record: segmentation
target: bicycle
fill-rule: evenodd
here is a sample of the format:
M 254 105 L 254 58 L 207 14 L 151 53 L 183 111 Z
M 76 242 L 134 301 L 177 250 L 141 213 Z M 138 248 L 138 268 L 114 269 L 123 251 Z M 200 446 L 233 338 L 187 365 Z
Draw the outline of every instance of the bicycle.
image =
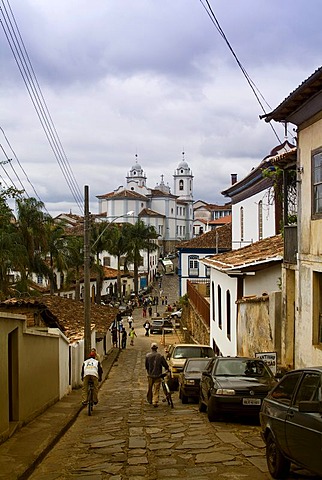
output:
M 87 403 L 88 411 L 88 415 L 91 416 L 92 414 L 94 403 L 93 397 L 94 391 L 94 383 L 92 379 L 89 379 L 88 384 Z
M 167 373 L 165 373 L 161 375 L 161 385 L 168 404 L 172 408 L 174 408 L 170 389 L 167 382 L 165 378 L 167 375 Z

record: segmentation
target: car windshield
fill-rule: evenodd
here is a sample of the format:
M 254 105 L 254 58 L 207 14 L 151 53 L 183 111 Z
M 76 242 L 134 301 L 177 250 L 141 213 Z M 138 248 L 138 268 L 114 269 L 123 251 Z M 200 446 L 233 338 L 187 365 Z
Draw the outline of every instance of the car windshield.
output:
M 218 361 L 215 370 L 214 374 L 221 376 L 234 376 L 257 377 L 265 377 L 270 376 L 270 372 L 264 362 L 259 360 L 252 360 L 232 359 L 228 360 Z
M 194 346 L 186 347 L 188 346 L 184 346 L 180 347 L 177 347 L 174 352 L 173 358 L 177 359 L 182 358 L 188 358 L 209 357 L 213 357 L 214 355 L 213 351 L 211 347 L 202 347 Z
M 201 372 L 206 369 L 209 363 L 209 359 L 205 358 L 204 359 L 200 359 L 192 361 L 187 361 L 187 363 L 185 367 L 185 371 L 190 373 L 195 372 Z

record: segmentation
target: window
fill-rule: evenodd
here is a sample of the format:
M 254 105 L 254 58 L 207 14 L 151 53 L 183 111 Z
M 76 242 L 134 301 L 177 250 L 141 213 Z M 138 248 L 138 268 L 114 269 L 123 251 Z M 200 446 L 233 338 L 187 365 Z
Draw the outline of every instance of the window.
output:
M 221 292 L 221 288 L 218 284 L 217 291 L 217 295 L 218 313 L 218 325 L 221 330 L 222 328 L 222 303 Z
M 322 153 L 321 151 L 313 155 L 312 160 L 312 186 L 313 190 L 312 195 L 312 215 L 322 215 Z
M 42 275 L 38 275 L 37 278 L 37 284 L 42 285 L 43 283 L 43 277 Z
M 179 189 L 180 191 L 184 190 L 184 182 L 185 181 L 181 180 L 179 182 Z
M 262 201 L 259 201 L 258 206 L 258 238 L 260 241 L 263 237 L 263 205 Z
M 244 239 L 244 211 L 243 207 L 240 207 L 240 240 L 243 241 Z
M 313 272 L 313 344 L 317 345 L 322 344 L 322 272 Z
M 107 267 L 109 267 L 111 265 L 111 261 L 110 257 L 104 257 L 103 260 L 103 265 Z
M 209 266 L 205 266 L 205 275 L 208 279 L 210 276 L 210 268 Z
M 198 256 L 194 255 L 190 255 L 188 258 L 188 273 L 189 277 L 198 277 L 199 275 L 199 260 Z
M 290 405 L 295 389 L 300 378 L 302 374 L 300 372 L 288 375 L 282 379 L 275 389 L 271 392 L 271 398 L 277 401 L 286 405 Z
M 301 383 L 294 402 L 297 407 L 300 401 L 315 401 L 319 400 L 319 388 L 321 385 L 321 376 L 316 373 L 307 373 L 304 377 Z
M 231 297 L 230 292 L 228 289 L 226 292 L 226 307 L 227 325 L 227 336 L 229 340 L 231 337 Z
M 215 288 L 213 280 L 211 283 L 211 291 L 212 307 L 212 316 L 213 322 L 215 319 Z
M 163 225 L 159 225 L 158 227 L 158 231 L 159 235 L 161 235 L 162 237 L 163 233 Z

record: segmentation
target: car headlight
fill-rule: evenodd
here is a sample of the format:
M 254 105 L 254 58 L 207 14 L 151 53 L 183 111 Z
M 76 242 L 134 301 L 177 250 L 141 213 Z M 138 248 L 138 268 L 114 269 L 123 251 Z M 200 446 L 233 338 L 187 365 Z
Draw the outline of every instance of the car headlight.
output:
M 187 380 L 185 380 L 185 384 L 190 385 L 194 385 L 195 384 L 195 380 L 189 379 Z
M 236 391 L 232 389 L 220 388 L 215 391 L 215 393 L 218 395 L 235 395 Z

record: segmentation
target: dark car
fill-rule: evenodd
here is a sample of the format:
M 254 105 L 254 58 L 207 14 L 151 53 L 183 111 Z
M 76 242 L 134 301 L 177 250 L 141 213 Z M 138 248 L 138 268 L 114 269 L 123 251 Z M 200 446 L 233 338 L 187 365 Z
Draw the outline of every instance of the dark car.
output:
M 188 358 L 185 363 L 183 371 L 179 376 L 179 397 L 183 404 L 188 402 L 189 398 L 198 399 L 199 397 L 200 380 L 202 371 L 206 369 L 210 361 L 210 358 Z
M 159 334 L 164 333 L 168 333 L 173 331 L 173 323 L 168 319 L 156 319 L 151 321 L 150 333 L 154 333 Z
M 273 374 L 267 364 L 263 361 L 255 358 L 235 357 L 216 357 L 211 361 L 206 370 L 202 374 L 200 384 L 199 407 L 200 412 L 207 410 L 209 420 L 214 421 L 224 414 L 228 413 L 234 415 L 254 415 L 258 416 L 262 402 L 268 393 L 277 383 Z
M 322 476 L 322 367 L 312 367 L 288 372 L 268 395 L 263 402 L 260 414 L 262 436 L 266 444 L 266 455 L 268 468 L 273 478 L 285 478 L 288 474 L 292 462 Z

